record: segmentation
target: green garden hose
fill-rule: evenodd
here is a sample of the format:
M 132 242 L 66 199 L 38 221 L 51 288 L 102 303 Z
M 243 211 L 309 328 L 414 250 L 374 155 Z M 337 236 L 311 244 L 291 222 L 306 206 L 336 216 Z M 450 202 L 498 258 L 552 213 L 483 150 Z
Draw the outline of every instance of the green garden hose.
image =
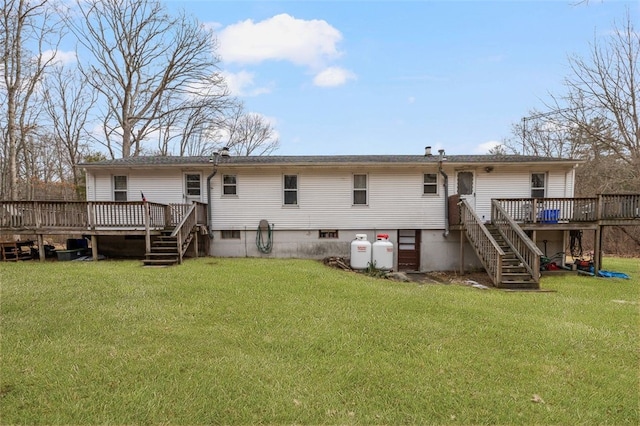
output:
M 257 229 L 256 238 L 256 245 L 258 249 L 261 253 L 267 254 L 271 252 L 273 243 L 272 234 L 273 236 L 273 230 L 272 226 L 268 222 L 268 220 L 261 220 Z M 265 238 L 265 233 L 266 235 L 266 241 Z

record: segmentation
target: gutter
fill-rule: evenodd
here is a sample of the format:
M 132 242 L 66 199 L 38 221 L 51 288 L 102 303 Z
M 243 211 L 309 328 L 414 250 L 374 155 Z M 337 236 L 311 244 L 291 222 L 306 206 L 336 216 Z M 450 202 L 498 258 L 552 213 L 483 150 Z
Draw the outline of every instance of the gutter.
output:
M 209 161 L 213 162 L 214 166 L 213 172 L 207 176 L 207 205 L 208 225 L 208 235 L 210 239 L 213 239 L 212 222 L 213 217 L 212 214 L 212 208 L 211 185 L 211 181 L 217 173 L 218 157 L 219 156 L 218 152 L 214 152 L 214 157 Z
M 440 158 L 438 163 L 438 167 L 439 173 L 443 176 L 444 180 L 443 187 L 444 185 L 444 209 L 445 229 L 443 233 L 443 237 L 447 238 L 450 232 L 449 213 L 449 204 L 448 197 L 449 199 L 448 190 L 448 176 L 442 168 L 442 164 L 444 159 L 444 150 L 439 150 Z

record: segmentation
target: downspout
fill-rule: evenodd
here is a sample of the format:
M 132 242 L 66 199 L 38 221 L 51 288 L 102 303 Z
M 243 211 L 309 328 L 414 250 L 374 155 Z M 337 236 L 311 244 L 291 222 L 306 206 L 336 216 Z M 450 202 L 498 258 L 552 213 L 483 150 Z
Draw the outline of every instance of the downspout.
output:
M 439 173 L 443 176 L 444 180 L 443 187 L 444 185 L 444 209 L 445 229 L 443 235 L 446 238 L 449 234 L 450 223 L 449 225 L 449 202 L 448 197 L 449 199 L 448 192 L 448 176 L 442 168 L 442 164 L 444 159 L 444 151 L 442 148 L 438 151 L 440 155 L 438 165 Z
M 211 181 L 217 173 L 218 156 L 218 152 L 213 152 L 213 158 L 209 160 L 214 164 L 214 168 L 212 173 L 207 177 L 207 202 L 208 228 L 208 235 L 211 240 L 214 237 L 212 227 L 212 209 L 211 186 Z

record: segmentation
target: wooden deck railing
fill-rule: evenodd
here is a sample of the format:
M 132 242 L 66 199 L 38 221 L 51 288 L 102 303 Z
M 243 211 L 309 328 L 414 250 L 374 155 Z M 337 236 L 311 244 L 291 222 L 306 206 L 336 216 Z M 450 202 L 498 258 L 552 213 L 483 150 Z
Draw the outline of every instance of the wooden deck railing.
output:
M 464 226 L 466 236 L 476 249 L 482 263 L 495 285 L 499 284 L 502 274 L 502 259 L 505 255 L 504 251 L 500 248 L 490 234 L 488 230 L 470 206 L 466 200 L 462 200 L 460 204 L 461 221 Z
M 11 230 L 31 229 L 35 230 L 44 229 L 73 229 L 84 230 L 100 228 L 145 228 L 145 214 L 143 202 L 111 202 L 107 201 L 93 202 L 55 201 L 0 201 L 0 228 Z M 166 205 L 155 203 L 147 203 L 151 228 L 163 228 L 166 224 L 164 212 Z
M 599 217 L 604 220 L 635 219 L 640 219 L 640 194 L 604 194 L 599 197 Z
M 192 204 L 187 211 L 180 222 L 175 227 L 170 236 L 176 238 L 177 247 L 179 258 L 179 263 L 181 263 L 184 255 L 188 247 L 192 237 L 191 233 L 197 225 L 197 208 L 196 204 Z
M 500 199 L 496 200 L 503 208 L 508 215 L 518 222 L 531 223 L 548 223 L 595 222 L 602 220 L 631 220 L 640 219 L 640 194 L 602 194 L 597 197 L 585 198 L 534 198 Z
M 543 254 L 541 250 L 537 247 L 512 218 L 508 214 L 498 201 L 492 200 L 492 223 L 498 230 L 507 244 L 508 244 L 530 274 L 535 282 L 539 284 L 540 278 L 540 258 Z
M 144 229 L 148 227 L 152 229 L 163 229 L 178 225 L 191 205 L 168 205 L 151 202 L 128 202 L 94 201 L 85 202 L 77 201 L 0 201 L 0 229 L 10 231 L 31 230 L 35 231 L 59 229 L 64 230 L 129 229 Z M 206 204 L 195 203 L 198 214 L 198 219 L 206 223 Z M 145 224 L 146 216 L 149 222 Z

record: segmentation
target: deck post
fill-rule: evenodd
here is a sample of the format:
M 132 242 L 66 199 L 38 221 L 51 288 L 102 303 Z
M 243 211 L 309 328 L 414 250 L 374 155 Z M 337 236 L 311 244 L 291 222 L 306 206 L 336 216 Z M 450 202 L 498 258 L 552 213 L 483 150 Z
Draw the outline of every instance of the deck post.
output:
M 145 250 L 146 250 L 145 254 L 151 252 L 151 248 L 150 225 L 150 215 L 148 202 L 144 200 L 142 204 L 144 212 L 145 232 Z
M 599 221 L 603 219 L 604 206 L 603 205 L 602 194 L 598 194 L 597 196 L 596 207 L 596 220 Z
M 92 259 L 95 261 L 99 260 L 98 259 L 98 248 L 97 237 L 94 233 L 92 236 L 91 234 L 91 241 Z
M 87 224 L 89 229 L 94 229 L 96 220 L 95 217 L 95 209 L 93 204 L 90 200 L 87 204 L 87 215 L 89 223 Z
M 594 242 L 593 258 L 592 258 L 594 265 L 594 273 L 596 276 L 600 269 L 601 253 L 601 249 L 602 245 L 601 241 L 602 235 L 602 226 L 598 225 L 595 231 Z
M 39 258 L 40 262 L 45 261 L 45 251 L 43 234 L 37 234 L 37 241 L 39 254 Z
M 466 236 L 465 234 L 465 230 L 463 227 L 460 232 L 460 245 L 459 249 L 460 269 L 460 273 L 462 276 L 465 272 L 464 263 L 464 245 Z
M 194 250 L 195 258 L 197 258 L 199 257 L 198 248 L 198 228 L 196 228 L 196 229 L 194 232 L 194 240 L 193 242 L 194 246 Z

